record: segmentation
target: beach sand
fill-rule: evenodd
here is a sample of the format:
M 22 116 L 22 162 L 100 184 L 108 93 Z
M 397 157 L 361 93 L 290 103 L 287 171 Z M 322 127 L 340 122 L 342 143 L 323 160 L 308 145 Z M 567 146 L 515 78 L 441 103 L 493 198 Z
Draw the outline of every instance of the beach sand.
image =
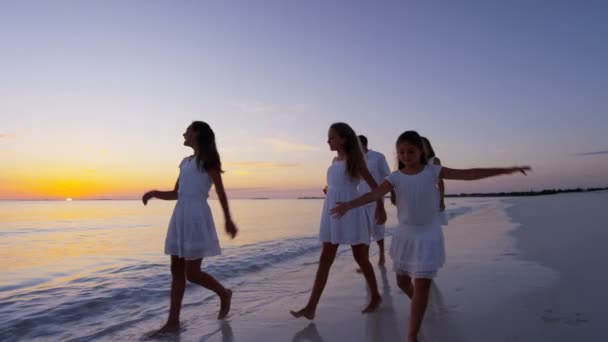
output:
M 470 212 L 454 218 L 444 229 L 447 249 L 447 262 L 435 282 L 420 337 L 422 341 L 608 341 L 608 318 L 602 312 L 607 303 L 602 293 L 608 283 L 604 265 L 607 254 L 603 245 L 608 239 L 608 231 L 600 216 L 608 206 L 608 192 L 521 198 L 497 199 L 480 199 Z M 257 276 L 257 281 L 240 288 L 234 283 L 233 311 L 228 320 L 221 322 L 214 319 L 217 307 L 213 305 L 184 308 L 182 333 L 164 337 L 159 340 L 205 341 L 406 341 L 410 300 L 397 288 L 390 261 L 385 270 L 374 266 L 383 298 L 383 304 L 377 313 L 364 315 L 359 312 L 368 301 L 364 278 L 355 272 L 356 266 L 348 248 L 342 248 L 333 266 L 314 321 L 293 318 L 288 312 L 305 306 L 317 266 L 310 258 L 287 263 L 273 270 L 262 270 Z M 135 330 L 126 329 L 117 334 L 115 339 L 141 339 L 141 325 Z M 161 325 L 165 317 L 161 314 L 157 322 L 146 323 L 149 330 Z M 373 244 L 372 254 L 378 250 Z M 378 261 L 375 254 L 371 262 Z

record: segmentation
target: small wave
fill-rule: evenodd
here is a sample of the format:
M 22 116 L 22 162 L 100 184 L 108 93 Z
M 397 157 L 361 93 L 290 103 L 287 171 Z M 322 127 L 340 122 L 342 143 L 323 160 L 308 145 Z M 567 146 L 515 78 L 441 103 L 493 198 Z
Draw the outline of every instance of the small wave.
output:
M 464 207 L 460 207 L 448 209 L 445 210 L 445 213 L 448 219 L 449 220 L 450 220 L 456 217 L 461 216 L 470 212 L 474 209 L 470 206 L 462 206 Z
M 123 267 L 108 268 L 93 272 L 50 288 L 40 288 L 34 291 L 28 287 L 13 291 L 10 296 L 2 298 L 0 308 L 0 326 L 7 327 L 0 330 L 0 340 L 30 339 L 54 336 L 63 339 L 97 338 L 154 316 L 166 309 L 166 303 L 170 286 L 170 273 L 166 264 L 148 263 Z M 321 245 L 316 237 L 303 237 L 264 242 L 231 248 L 224 248 L 223 255 L 204 265 L 204 270 L 222 281 L 232 278 L 236 278 L 302 256 L 320 249 Z M 69 332 L 56 330 L 67 322 L 79 329 L 69 329 Z M 196 306 L 214 297 L 212 293 L 197 301 Z M 193 304 L 184 303 L 184 308 Z M 20 320 L 15 320 L 17 312 Z M 43 280 L 31 280 L 35 283 Z

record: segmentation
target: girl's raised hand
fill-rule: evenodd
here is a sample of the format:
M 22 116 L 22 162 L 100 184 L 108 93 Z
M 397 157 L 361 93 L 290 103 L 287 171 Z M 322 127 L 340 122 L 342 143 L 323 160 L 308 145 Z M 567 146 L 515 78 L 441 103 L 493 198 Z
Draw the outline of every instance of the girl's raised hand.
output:
M 142 197 L 142 201 L 144 205 L 147 205 L 147 203 L 150 199 L 154 197 L 154 195 L 155 191 L 148 191 L 150 192 L 146 192 Z
M 524 175 L 526 175 L 526 171 L 531 171 L 531 167 L 529 166 L 523 166 L 521 167 L 514 167 L 510 168 L 509 173 L 509 174 L 513 173 L 520 172 Z
M 376 224 L 380 225 L 385 224 L 385 223 L 387 219 L 386 211 L 384 207 L 385 206 L 378 206 L 376 207 L 375 216 Z
M 226 223 L 225 230 L 228 235 L 233 239 L 235 238 L 238 232 L 238 230 L 236 226 L 232 220 L 228 220 Z
M 337 202 L 335 207 L 330 210 L 330 214 L 337 218 L 340 218 L 346 214 L 353 207 L 347 202 Z
M 396 194 L 394 190 L 390 192 L 390 201 L 392 205 L 396 206 Z

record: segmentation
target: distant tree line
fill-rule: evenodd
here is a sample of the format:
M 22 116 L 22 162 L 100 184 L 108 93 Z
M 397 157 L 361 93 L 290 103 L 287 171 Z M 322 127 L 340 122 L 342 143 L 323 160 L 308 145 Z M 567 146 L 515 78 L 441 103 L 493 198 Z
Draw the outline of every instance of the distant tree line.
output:
M 446 194 L 445 197 L 506 197 L 529 196 L 554 195 L 554 194 L 567 193 L 587 192 L 608 190 L 608 187 L 598 188 L 586 188 L 564 189 L 547 189 L 540 191 L 531 191 L 509 192 L 483 193 L 470 193 L 450 194 Z

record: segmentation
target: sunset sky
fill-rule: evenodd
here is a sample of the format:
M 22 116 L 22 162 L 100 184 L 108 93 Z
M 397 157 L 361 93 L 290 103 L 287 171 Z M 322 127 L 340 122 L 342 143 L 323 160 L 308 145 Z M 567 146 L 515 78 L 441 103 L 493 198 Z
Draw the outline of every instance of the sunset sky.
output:
M 504 191 L 555 188 L 608 186 L 608 1 L 367 1 L 263 1 L 1 1 L 0 9 L 0 199 L 136 198 L 149 189 L 171 189 L 178 175 L 178 163 L 192 151 L 183 146 L 182 134 L 192 120 L 204 120 L 214 128 L 224 165 L 226 186 L 234 197 L 288 197 L 321 195 L 326 169 L 333 156 L 325 144 L 330 123 L 343 120 L 369 139 L 371 148 L 383 152 L 394 165 L 394 141 L 403 130 L 416 130 L 430 139 L 445 166 L 455 167 L 531 165 L 535 171 L 527 177 L 504 177 L 476 182 L 447 182 L 447 193 Z

